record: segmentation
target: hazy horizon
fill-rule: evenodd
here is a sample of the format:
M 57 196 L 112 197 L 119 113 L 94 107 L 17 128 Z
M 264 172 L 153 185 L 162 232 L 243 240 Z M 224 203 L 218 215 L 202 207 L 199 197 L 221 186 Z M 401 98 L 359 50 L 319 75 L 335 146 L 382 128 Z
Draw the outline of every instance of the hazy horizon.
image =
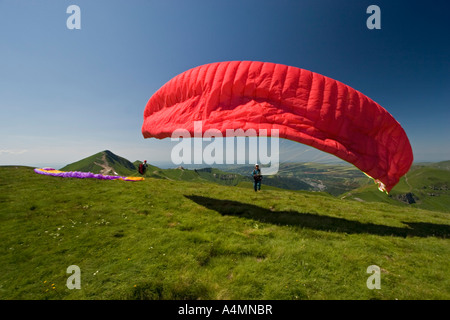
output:
M 11 163 L 9 164 L 0 164 L 0 166 L 26 166 L 38 168 L 50 167 L 56 169 L 60 169 L 68 165 L 103 151 L 109 150 L 116 155 L 126 159 L 131 162 L 147 160 L 149 164 L 153 165 L 162 169 L 168 169 L 180 167 L 180 166 L 187 169 L 202 168 L 211 168 L 209 167 L 220 168 L 233 167 L 254 166 L 250 163 L 242 164 L 202 164 L 175 164 L 169 161 L 151 161 L 146 158 L 136 159 L 129 158 L 108 148 L 107 148 L 100 151 L 87 155 L 81 157 L 71 162 L 48 162 L 24 164 Z M 353 166 L 352 164 L 333 156 L 329 159 L 311 158 L 303 159 L 303 161 L 292 161 L 292 159 L 288 161 L 280 161 L 280 165 L 293 164 L 302 164 L 311 163 L 335 165 Z M 437 163 L 446 161 L 450 161 L 450 159 L 444 159 L 446 160 L 430 161 L 414 161 L 413 165 L 432 163 Z M 314 150 L 312 151 L 326 156 L 330 155 L 318 150 Z

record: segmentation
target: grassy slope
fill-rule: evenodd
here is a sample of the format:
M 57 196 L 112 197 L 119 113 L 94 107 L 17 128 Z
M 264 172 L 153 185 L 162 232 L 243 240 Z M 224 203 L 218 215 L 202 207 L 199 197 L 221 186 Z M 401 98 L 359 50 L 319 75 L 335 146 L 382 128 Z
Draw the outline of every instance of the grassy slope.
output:
M 379 203 L 370 204 L 344 200 L 309 192 L 294 192 L 267 188 L 257 195 L 245 184 L 246 188 L 224 186 L 203 182 L 188 182 L 149 178 L 142 182 L 106 181 L 91 179 L 66 179 L 39 175 L 25 167 L 0 167 L 0 299 L 450 299 L 450 281 L 448 275 L 450 268 L 450 227 L 448 214 Z M 367 267 L 374 264 L 381 267 L 381 290 L 370 290 L 366 287 Z M 68 290 L 66 268 L 73 263 L 81 268 L 81 290 Z
M 431 165 L 429 166 L 439 169 L 446 170 L 450 171 L 450 160 L 446 161 L 444 161 L 436 163 L 429 164 Z
M 98 164 L 104 164 L 105 162 L 109 165 L 114 168 L 116 172 L 120 175 L 138 175 L 137 170 L 133 163 L 132 163 L 126 159 L 116 155 L 110 151 L 106 150 L 78 161 L 65 166 L 66 167 L 61 168 L 62 171 L 77 171 L 99 173 L 103 168 Z M 112 171 L 109 174 L 113 175 Z
M 376 186 L 372 183 L 365 185 L 346 194 L 345 197 L 349 199 L 355 198 L 367 201 L 374 201 L 387 203 L 397 205 L 404 205 L 403 203 L 395 199 L 399 194 L 413 193 L 417 202 L 408 206 L 431 210 L 435 210 L 450 213 L 450 171 L 438 166 L 415 166 L 407 175 L 401 178 L 399 182 L 392 190 L 389 197 L 378 191 Z

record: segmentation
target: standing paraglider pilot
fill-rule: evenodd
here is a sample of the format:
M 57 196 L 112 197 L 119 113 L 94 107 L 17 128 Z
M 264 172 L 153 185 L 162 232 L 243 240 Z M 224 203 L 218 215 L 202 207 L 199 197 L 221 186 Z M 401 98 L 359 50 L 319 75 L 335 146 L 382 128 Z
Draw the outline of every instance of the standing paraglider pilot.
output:
M 254 188 L 255 192 L 260 191 L 261 187 L 261 182 L 262 178 L 261 171 L 258 164 L 255 164 L 255 168 L 252 173 L 252 174 L 254 181 Z
M 144 162 L 139 165 L 139 173 L 142 175 L 144 175 L 146 172 L 148 166 L 147 161 L 148 160 L 144 160 Z

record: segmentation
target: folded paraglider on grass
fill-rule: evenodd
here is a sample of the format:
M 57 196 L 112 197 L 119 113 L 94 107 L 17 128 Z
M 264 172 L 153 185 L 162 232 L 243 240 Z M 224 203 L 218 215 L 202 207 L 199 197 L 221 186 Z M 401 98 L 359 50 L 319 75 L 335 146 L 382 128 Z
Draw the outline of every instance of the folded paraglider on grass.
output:
M 135 181 L 141 181 L 145 179 L 141 177 L 135 177 L 115 176 L 109 175 L 95 174 L 90 172 L 70 171 L 62 171 L 51 168 L 37 168 L 33 170 L 39 174 L 59 177 L 70 178 L 92 178 L 104 180 L 112 180 Z

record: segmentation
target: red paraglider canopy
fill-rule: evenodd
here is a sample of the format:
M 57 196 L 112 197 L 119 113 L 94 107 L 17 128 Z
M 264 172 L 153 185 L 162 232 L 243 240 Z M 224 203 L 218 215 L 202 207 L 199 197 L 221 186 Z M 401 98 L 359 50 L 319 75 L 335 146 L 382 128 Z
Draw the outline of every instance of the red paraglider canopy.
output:
M 379 183 L 380 190 L 389 192 L 409 169 L 413 160 L 412 148 L 405 132 L 398 122 L 381 106 L 358 91 L 338 81 L 310 71 L 286 65 L 265 62 L 247 61 L 232 61 L 208 64 L 188 70 L 176 76 L 160 88 L 149 100 L 145 108 L 142 132 L 145 138 L 155 137 L 159 139 L 170 137 L 176 129 L 185 129 L 194 135 L 194 121 L 202 121 L 202 130 L 217 129 L 225 136 L 227 129 L 260 130 L 265 128 L 270 135 L 270 129 L 279 129 L 279 137 L 299 142 L 329 153 L 351 163 Z

